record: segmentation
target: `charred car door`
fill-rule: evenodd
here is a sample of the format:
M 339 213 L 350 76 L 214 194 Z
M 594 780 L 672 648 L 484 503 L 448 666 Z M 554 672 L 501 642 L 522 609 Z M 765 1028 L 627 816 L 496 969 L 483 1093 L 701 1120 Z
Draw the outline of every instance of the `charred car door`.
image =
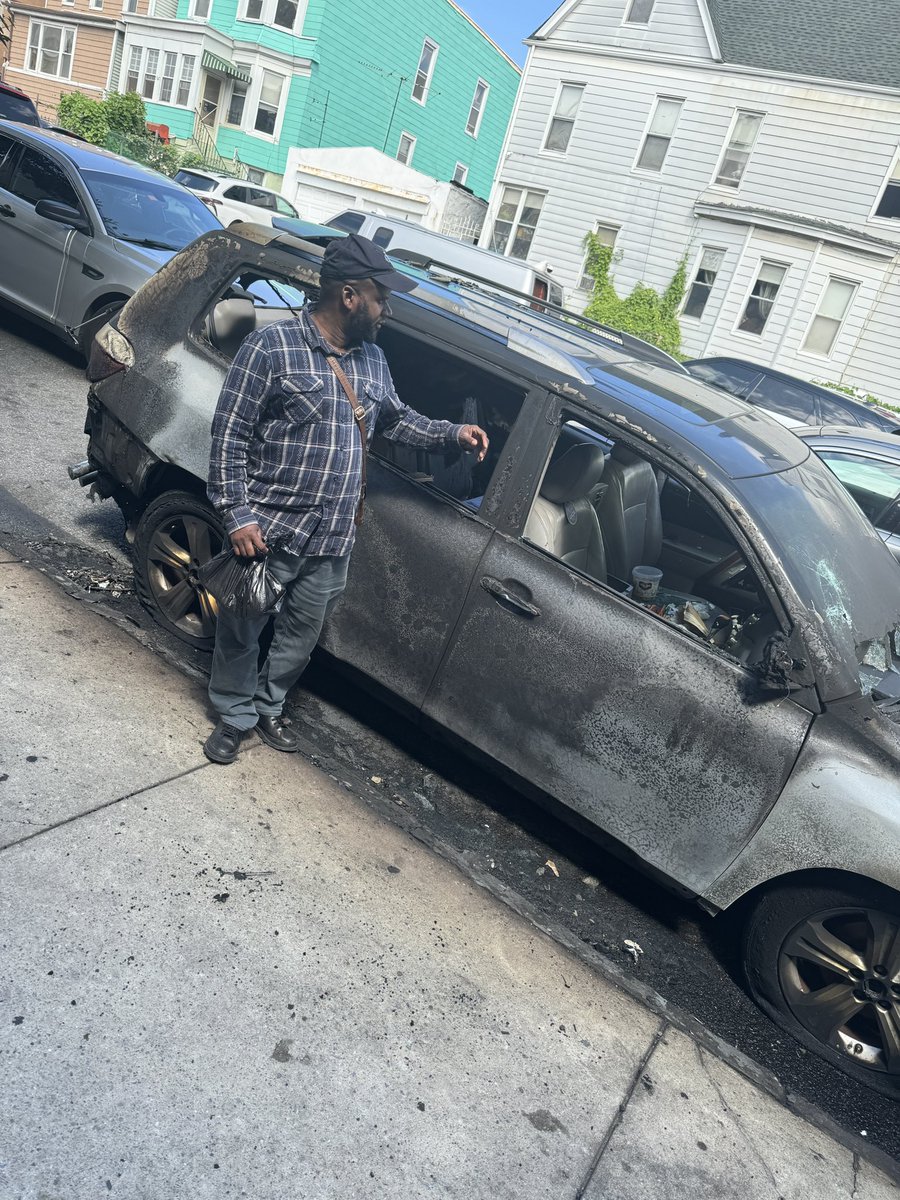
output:
M 702 513 L 694 558 L 682 504 L 677 527 L 670 528 L 660 502 L 666 462 L 636 454 L 633 446 L 583 412 L 562 412 L 558 430 L 537 421 L 535 437 L 548 441 L 531 485 L 535 498 L 518 532 L 500 527 L 490 540 L 446 658 L 425 701 L 424 712 L 573 809 L 650 865 L 698 894 L 735 858 L 776 800 L 793 766 L 813 715 L 784 694 L 763 693 L 750 666 L 782 621 L 727 523 L 715 517 L 719 559 L 710 567 L 710 504 L 698 494 L 692 511 Z M 662 588 L 644 604 L 628 594 L 632 567 L 641 563 L 662 570 Z
M 436 451 L 419 450 L 376 435 L 369 458 L 365 517 L 353 553 L 347 590 L 325 627 L 322 644 L 328 651 L 386 686 L 393 694 L 419 708 L 461 612 L 472 579 L 493 532 L 492 518 L 502 492 L 500 464 L 516 456 L 521 431 L 527 424 L 528 388 L 444 344 L 440 347 L 393 322 L 379 336 L 400 398 L 427 417 L 481 425 L 487 430 L 492 445 L 484 463 L 453 447 Z

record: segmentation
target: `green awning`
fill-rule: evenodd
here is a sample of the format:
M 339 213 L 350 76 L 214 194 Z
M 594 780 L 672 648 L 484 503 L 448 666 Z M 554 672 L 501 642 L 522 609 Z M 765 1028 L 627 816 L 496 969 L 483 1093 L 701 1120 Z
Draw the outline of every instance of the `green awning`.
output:
M 202 56 L 202 68 L 209 71 L 247 83 L 251 80 L 250 72 L 242 69 L 205 49 Z

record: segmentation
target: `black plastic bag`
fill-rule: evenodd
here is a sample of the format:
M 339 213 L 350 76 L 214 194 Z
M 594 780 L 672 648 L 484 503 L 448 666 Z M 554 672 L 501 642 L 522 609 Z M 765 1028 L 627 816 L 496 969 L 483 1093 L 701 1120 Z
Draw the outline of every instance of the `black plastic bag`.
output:
M 247 558 L 237 556 L 229 546 L 200 567 L 198 574 L 201 584 L 216 599 L 219 609 L 239 618 L 250 618 L 262 616 L 277 611 L 285 590 L 284 586 L 268 571 L 268 557 Z

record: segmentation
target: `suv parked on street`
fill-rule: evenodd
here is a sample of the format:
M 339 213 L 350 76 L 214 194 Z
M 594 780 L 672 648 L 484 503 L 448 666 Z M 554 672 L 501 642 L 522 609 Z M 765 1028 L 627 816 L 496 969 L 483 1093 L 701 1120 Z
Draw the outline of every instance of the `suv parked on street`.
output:
M 788 427 L 797 427 L 818 424 L 847 424 L 894 433 L 900 432 L 900 413 L 861 402 L 825 387 L 749 361 L 724 357 L 687 360 L 684 365 L 690 373 L 706 382 L 765 410 Z
M 225 226 L 247 221 L 271 225 L 273 216 L 293 218 L 299 217 L 297 210 L 278 192 L 246 180 L 199 168 L 184 168 L 175 173 L 175 180 L 191 190 L 211 209 Z
M 40 128 L 42 122 L 34 102 L 23 92 L 0 81 L 0 119 L 12 121 Z
M 210 211 L 189 192 L 163 175 L 87 143 L 41 129 L 0 121 L 0 301 L 27 314 L 87 355 L 94 333 L 171 254 L 207 230 L 222 227 Z
M 715 912 L 741 906 L 747 979 L 760 1005 L 811 1049 L 889 1094 L 900 1095 L 900 855 L 900 644 L 900 567 L 832 473 L 790 432 L 731 398 L 626 346 L 408 269 L 418 287 L 392 299 L 394 314 L 379 337 L 400 395 L 429 417 L 478 422 L 491 434 L 487 460 L 397 446 L 372 431 L 366 519 L 354 554 L 348 590 L 326 626 L 323 648 L 391 691 L 400 702 L 573 810 L 630 859 Z M 248 332 L 292 315 L 290 307 L 317 293 L 321 248 L 270 228 L 247 226 L 202 237 L 174 258 L 97 335 L 89 365 L 88 459 L 72 473 L 121 505 L 132 530 L 138 593 L 163 626 L 200 645 L 214 632 L 215 608 L 196 573 L 222 543 L 221 524 L 204 496 L 212 415 L 228 365 Z M 286 380 L 300 423 L 318 420 L 316 377 Z M 638 566 L 661 571 L 659 592 L 641 601 L 631 587 Z M 368 388 L 359 398 L 370 409 L 379 396 Z

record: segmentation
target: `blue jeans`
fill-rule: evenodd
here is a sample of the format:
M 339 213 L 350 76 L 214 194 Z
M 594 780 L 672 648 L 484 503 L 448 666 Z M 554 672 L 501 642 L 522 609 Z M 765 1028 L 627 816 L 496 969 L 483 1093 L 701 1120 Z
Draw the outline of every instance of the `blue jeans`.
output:
M 272 642 L 262 668 L 258 666 L 260 638 L 272 616 L 238 620 L 223 611 L 219 613 L 208 695 L 215 710 L 223 721 L 239 730 L 248 730 L 255 726 L 260 715 L 276 716 L 281 713 L 286 694 L 302 673 L 319 638 L 324 621 L 345 588 L 350 557 L 305 557 L 274 550 L 270 555 L 268 569 L 286 588 L 280 611 L 275 614 Z

